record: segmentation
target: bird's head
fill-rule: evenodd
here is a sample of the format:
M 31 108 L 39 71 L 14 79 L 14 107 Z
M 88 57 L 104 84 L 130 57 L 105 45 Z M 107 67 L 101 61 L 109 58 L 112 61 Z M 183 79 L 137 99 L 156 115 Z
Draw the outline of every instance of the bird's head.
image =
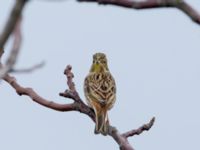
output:
M 92 66 L 90 72 L 102 72 L 109 71 L 107 63 L 107 59 L 105 54 L 103 53 L 97 53 L 93 55 L 93 61 Z

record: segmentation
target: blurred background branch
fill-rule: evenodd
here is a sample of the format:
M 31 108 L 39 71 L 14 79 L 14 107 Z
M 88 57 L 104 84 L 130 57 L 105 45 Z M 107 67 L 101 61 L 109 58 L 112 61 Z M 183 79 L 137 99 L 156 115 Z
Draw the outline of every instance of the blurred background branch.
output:
M 9 37 L 13 31 L 17 22 L 19 19 L 21 15 L 25 5 L 27 1 L 28 0 L 16 0 L 14 5 L 12 9 L 9 17 L 6 23 L 4 28 L 3 29 L 1 34 L 0 35 L 0 53 L 1 55 L 5 44 L 7 41 Z
M 42 62 L 34 65 L 26 68 L 16 69 L 17 68 L 13 68 L 8 72 L 13 73 L 30 73 L 38 69 L 42 68 L 45 64 L 45 63 L 43 60 Z
M 200 15 L 198 11 L 197 11 L 185 1 L 183 0 L 146 0 L 142 1 L 134 0 L 77 0 L 80 2 L 95 2 L 104 5 L 113 5 L 127 8 L 134 9 L 145 9 L 160 8 L 164 8 L 168 7 L 172 8 L 176 8 L 180 10 L 190 17 L 193 21 L 200 25 Z
M 0 71 L 0 79 L 2 79 L 12 68 L 16 62 L 18 54 L 19 54 L 20 49 L 22 41 L 21 28 L 21 21 L 22 21 L 21 17 L 19 18 L 18 19 L 18 20 L 14 29 L 13 35 L 14 39 L 13 46 L 9 55 L 7 59 L 5 64 L 1 66 Z

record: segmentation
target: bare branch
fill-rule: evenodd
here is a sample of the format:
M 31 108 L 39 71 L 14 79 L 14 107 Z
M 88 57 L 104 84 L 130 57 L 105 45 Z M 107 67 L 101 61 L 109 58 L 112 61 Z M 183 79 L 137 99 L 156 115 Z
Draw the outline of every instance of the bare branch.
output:
M 69 88 L 70 89 L 65 90 L 65 92 L 59 93 L 60 96 L 74 100 L 77 107 L 76 106 L 76 111 L 78 111 L 87 115 L 95 122 L 95 116 L 94 112 L 91 108 L 86 105 L 80 97 L 77 91 L 76 92 L 75 83 L 73 81 L 74 76 L 72 72 L 70 71 L 72 71 L 72 67 L 71 65 L 67 65 L 67 66 L 64 71 L 65 76 L 66 75 L 67 80 L 67 84 Z
M 1 79 L 11 70 L 17 59 L 18 54 L 20 49 L 22 39 L 21 34 L 21 19 L 20 17 L 16 25 L 13 33 L 14 39 L 13 46 L 9 56 L 6 62 L 5 66 L 1 67 L 0 70 L 0 79 Z
M 94 2 L 105 5 L 113 5 L 127 8 L 134 9 L 142 9 L 159 8 L 167 8 L 165 7 L 177 8 L 182 11 L 195 22 L 200 25 L 200 16 L 199 12 L 198 12 L 186 2 L 183 0 L 146 0 L 142 1 L 130 0 L 78 0 L 76 1 L 83 2 Z
M 126 137 L 127 138 L 132 136 L 141 134 L 143 131 L 148 131 L 153 125 L 155 121 L 155 117 L 153 117 L 150 121 L 149 123 L 143 125 L 137 129 L 133 130 L 127 132 L 122 134 L 122 136 Z
M 64 71 L 65 76 L 66 74 L 67 80 L 67 84 L 71 92 L 75 92 L 76 91 L 74 81 L 73 83 L 74 74 L 70 71 L 72 70 L 72 66 L 68 65 Z
M 200 16 L 199 12 L 198 12 L 191 6 L 187 3 L 187 2 L 183 1 L 176 6 L 176 7 L 182 11 L 187 15 L 195 22 L 200 25 Z
M 59 104 L 54 102 L 50 100 L 48 100 L 40 96 L 31 88 L 27 88 L 20 86 L 17 82 L 15 78 L 9 75 L 6 75 L 4 78 L 4 80 L 10 84 L 16 91 L 17 94 L 21 96 L 24 95 L 28 96 L 35 102 L 39 104 L 48 108 L 49 108 L 59 111 L 70 111 L 76 109 L 73 107 L 75 107 L 73 103 L 71 104 Z
M 6 24 L 5 25 L 4 29 L 3 29 L 1 34 L 0 35 L 0 54 L 2 54 L 3 48 L 10 35 L 13 31 L 17 22 L 19 19 L 22 13 L 22 11 L 27 1 L 28 0 L 16 0 L 16 1 L 13 8 L 12 9 L 11 14 L 10 12 L 10 17 L 8 19 Z
M 41 63 L 35 65 L 28 68 L 21 69 L 17 69 L 11 68 L 12 69 L 8 72 L 15 73 L 29 73 L 35 71 L 37 69 L 39 69 L 45 65 L 45 62 L 41 62 Z
M 74 100 L 74 103 L 68 104 L 59 104 L 52 101 L 47 100 L 38 95 L 32 88 L 25 88 L 19 85 L 14 77 L 9 76 L 11 75 L 5 75 L 4 80 L 10 84 L 16 91 L 20 96 L 23 95 L 29 96 L 32 100 L 41 105 L 58 111 L 78 111 L 87 115 L 88 116 L 95 122 L 95 115 L 93 110 L 83 102 L 75 88 L 75 83 L 74 85 L 73 78 L 74 76 L 72 72 L 71 73 L 72 68 L 69 64 L 65 69 L 64 74 L 66 75 L 67 79 L 67 84 L 69 88 L 69 89 L 59 95 Z M 129 131 L 123 134 L 120 134 L 118 130 L 114 127 L 113 126 L 109 126 L 109 131 L 108 135 L 110 135 L 118 144 L 120 148 L 120 150 L 134 150 L 133 148 L 128 141 L 127 137 L 133 136 L 137 134 L 141 134 L 143 131 L 147 131 L 148 130 L 152 127 L 155 120 L 155 118 L 153 118 L 149 123 L 144 125 L 139 128 L 138 129 Z

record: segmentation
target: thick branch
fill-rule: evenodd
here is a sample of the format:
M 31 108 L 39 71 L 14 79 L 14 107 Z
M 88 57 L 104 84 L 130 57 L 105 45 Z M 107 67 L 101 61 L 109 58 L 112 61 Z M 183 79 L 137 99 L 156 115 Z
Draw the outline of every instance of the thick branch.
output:
M 182 11 L 187 15 L 195 22 L 198 24 L 200 24 L 200 16 L 199 12 L 198 12 L 191 6 L 187 3 L 187 2 L 183 1 L 177 5 L 175 6 Z
M 40 96 L 31 88 L 25 88 L 19 85 L 15 79 L 15 78 L 8 75 L 4 77 L 4 80 L 10 84 L 16 91 L 20 96 L 23 95 L 29 96 L 32 100 L 43 106 L 59 111 L 78 111 L 87 115 L 88 116 L 95 122 L 95 116 L 94 112 L 91 108 L 87 106 L 79 96 L 78 92 L 76 90 L 75 85 L 73 81 L 73 77 L 74 77 L 73 73 L 71 72 L 72 68 L 69 64 L 65 69 L 64 74 L 66 75 L 67 79 L 67 84 L 69 88 L 69 89 L 59 95 L 74 100 L 74 103 L 70 104 L 59 104 L 45 99 Z M 128 137 L 141 134 L 143 131 L 147 131 L 152 127 L 155 120 L 155 118 L 154 118 L 147 124 L 146 124 L 135 130 L 132 130 L 125 133 L 121 134 L 119 132 L 115 127 L 111 126 L 109 126 L 109 131 L 108 135 L 110 135 L 118 144 L 120 148 L 120 150 L 134 150 L 133 148 L 128 141 Z
M 10 14 L 10 16 L 7 21 L 7 23 L 6 23 L 4 28 L 3 29 L 1 34 L 0 35 L 0 54 L 2 53 L 3 49 L 4 46 L 10 35 L 14 29 L 15 26 L 17 21 L 21 15 L 23 9 L 27 0 L 16 0 L 16 1 L 12 10 Z
M 129 0 L 78 0 L 76 1 L 83 2 L 95 2 L 100 4 L 109 5 L 113 5 L 127 8 L 134 9 L 144 9 L 155 8 L 159 8 L 172 7 L 180 9 L 182 11 L 195 22 L 198 24 L 200 24 L 200 14 L 192 7 L 186 2 L 183 0 L 147 0 L 143 1 Z

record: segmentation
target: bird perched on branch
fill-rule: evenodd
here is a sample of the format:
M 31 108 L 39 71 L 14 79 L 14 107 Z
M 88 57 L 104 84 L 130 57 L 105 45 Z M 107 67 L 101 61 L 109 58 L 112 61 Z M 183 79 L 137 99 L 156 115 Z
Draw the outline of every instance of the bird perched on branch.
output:
M 115 81 L 110 72 L 108 68 L 106 55 L 102 53 L 97 53 L 93 55 L 93 61 L 89 74 L 86 76 L 84 84 L 84 93 L 87 100 L 88 105 L 94 110 L 96 119 L 94 120 L 96 121 L 95 132 L 96 134 L 100 133 L 104 135 L 108 135 L 108 130 L 109 124 L 107 111 L 111 109 L 113 106 L 115 102 L 116 98 L 116 88 Z

